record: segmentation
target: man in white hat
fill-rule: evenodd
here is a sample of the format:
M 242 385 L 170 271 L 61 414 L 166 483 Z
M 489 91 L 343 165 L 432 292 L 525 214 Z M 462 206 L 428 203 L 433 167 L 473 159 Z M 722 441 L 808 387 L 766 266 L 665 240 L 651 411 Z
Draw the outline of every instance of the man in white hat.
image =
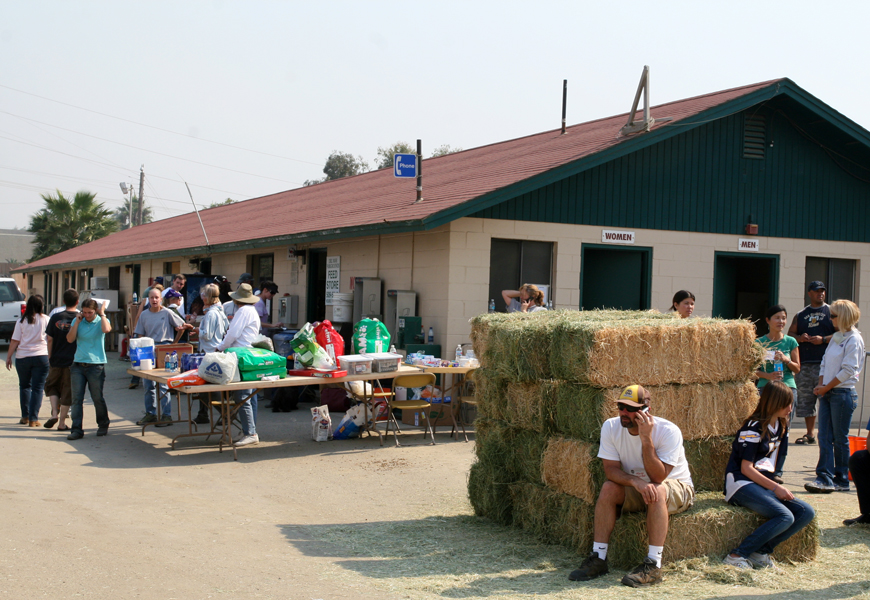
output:
M 616 401 L 620 416 L 606 420 L 602 427 L 598 457 L 602 459 L 606 478 L 595 507 L 593 548 L 591 553 L 568 578 L 573 581 L 587 581 L 608 573 L 607 555 L 610 538 L 617 519 L 623 512 L 646 511 L 649 543 L 648 555 L 638 567 L 623 577 L 622 584 L 632 587 L 648 587 L 662 581 L 661 561 L 669 523 L 669 515 L 685 511 L 693 505 L 694 489 L 685 455 L 682 436 L 678 427 L 665 419 L 652 416 L 649 411 L 650 393 L 638 384 L 626 387 Z
M 243 347 L 250 348 L 260 331 L 260 318 L 254 306 L 261 299 L 253 294 L 251 286 L 243 282 L 235 292 L 229 293 L 236 308 L 234 317 L 224 338 L 216 350 L 222 351 L 232 347 Z M 254 390 L 237 390 L 234 395 L 238 403 L 248 398 L 241 407 L 238 412 L 242 425 L 243 435 L 233 445 L 242 446 L 257 444 L 259 440 L 256 430 L 257 396 L 253 394 Z

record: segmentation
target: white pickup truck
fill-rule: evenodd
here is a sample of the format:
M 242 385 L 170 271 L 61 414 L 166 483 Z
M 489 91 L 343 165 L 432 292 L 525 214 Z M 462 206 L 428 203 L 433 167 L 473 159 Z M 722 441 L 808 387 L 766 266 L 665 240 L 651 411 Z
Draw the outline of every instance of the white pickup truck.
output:
M 15 280 L 10 278 L 0 277 L 0 339 L 5 339 L 9 344 L 14 328 L 15 322 L 21 318 L 25 311 L 26 297 L 19 289 Z

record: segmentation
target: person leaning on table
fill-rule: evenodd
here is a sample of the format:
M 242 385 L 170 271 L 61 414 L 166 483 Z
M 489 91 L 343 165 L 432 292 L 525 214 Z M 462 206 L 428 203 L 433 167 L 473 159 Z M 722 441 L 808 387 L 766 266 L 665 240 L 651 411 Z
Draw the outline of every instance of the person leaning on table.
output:
M 230 348 L 251 348 L 253 342 L 260 333 L 260 318 L 254 306 L 261 299 L 254 295 L 251 286 L 243 282 L 236 291 L 230 294 L 235 306 L 235 314 L 225 336 L 217 348 L 218 352 Z M 235 390 L 235 398 L 237 403 L 242 402 L 246 397 L 251 396 L 240 408 L 238 412 L 242 426 L 243 435 L 233 443 L 236 447 L 257 444 L 259 440 L 256 430 L 257 396 L 253 393 L 255 389 Z

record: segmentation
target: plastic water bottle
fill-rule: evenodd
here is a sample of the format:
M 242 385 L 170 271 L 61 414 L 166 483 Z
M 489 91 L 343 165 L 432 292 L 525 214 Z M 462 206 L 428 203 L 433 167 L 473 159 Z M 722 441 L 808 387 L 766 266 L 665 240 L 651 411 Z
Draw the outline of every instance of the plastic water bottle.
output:
M 178 359 L 177 352 L 173 351 L 172 354 L 167 357 L 166 366 L 167 370 L 173 373 L 177 372 L 179 367 L 178 363 Z
M 434 344 L 434 329 L 431 325 L 428 330 L 428 334 L 427 341 L 428 344 Z
M 133 292 L 132 298 L 132 302 L 135 304 L 138 303 L 138 296 L 136 292 Z
M 455 360 L 458 362 L 463 355 L 462 352 L 462 348 L 460 343 L 456 348 L 455 355 Z
M 394 344 L 393 343 L 390 347 L 389 353 L 396 354 L 396 348 Z
M 783 374 L 784 370 L 782 361 L 778 359 L 776 359 L 773 364 L 774 373 L 775 372 L 782 374 Z
M 494 313 L 496 310 L 495 301 L 496 300 L 492 299 L 489 301 L 488 312 L 489 313 Z
M 547 301 L 547 310 L 553 311 L 553 303 L 552 299 L 551 299 Z

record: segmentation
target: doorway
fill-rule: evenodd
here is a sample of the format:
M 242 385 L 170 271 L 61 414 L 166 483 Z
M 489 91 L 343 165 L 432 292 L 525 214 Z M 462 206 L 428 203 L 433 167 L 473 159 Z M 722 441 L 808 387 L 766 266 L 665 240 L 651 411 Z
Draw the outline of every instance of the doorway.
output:
M 311 323 L 324 320 L 326 315 L 326 257 L 327 251 L 324 247 L 316 249 L 308 249 L 307 266 L 308 271 L 307 278 L 307 285 L 306 320 Z
M 588 310 L 602 308 L 625 310 L 646 310 L 650 308 L 651 296 L 652 248 L 622 247 L 594 244 L 582 244 L 581 257 L 580 310 Z
M 743 253 L 715 252 L 714 264 L 713 316 L 729 319 L 748 318 L 755 323 L 757 338 L 764 335 L 769 331 L 763 316 L 767 309 L 778 303 L 779 255 L 755 255 L 749 256 Z

